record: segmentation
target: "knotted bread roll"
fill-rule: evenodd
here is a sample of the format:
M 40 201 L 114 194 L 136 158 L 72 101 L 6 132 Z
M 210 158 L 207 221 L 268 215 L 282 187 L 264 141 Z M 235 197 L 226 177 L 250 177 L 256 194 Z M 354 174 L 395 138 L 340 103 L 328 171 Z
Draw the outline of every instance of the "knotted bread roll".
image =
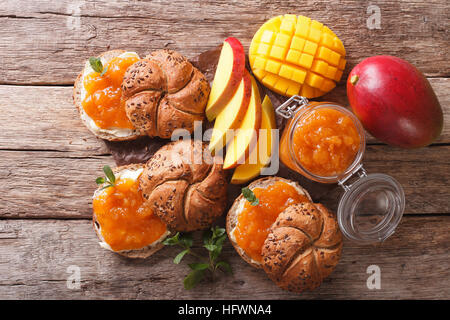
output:
M 204 75 L 183 56 L 176 51 L 164 49 L 156 51 L 148 55 L 143 59 L 130 66 L 125 73 L 122 85 L 123 97 L 126 101 L 126 114 L 137 130 L 152 137 L 170 138 L 174 130 L 180 128 L 193 132 L 194 128 L 194 121 L 202 121 L 204 117 L 204 112 L 210 91 L 210 87 Z
M 270 278 L 280 287 L 290 291 L 299 293 L 305 290 L 312 290 L 319 286 L 325 278 L 329 276 L 338 263 L 342 250 L 342 237 L 335 215 L 327 210 L 323 205 L 304 202 L 288 207 L 280 214 L 271 229 L 262 249 L 263 261 L 263 268 Z
M 227 184 L 226 177 L 221 164 L 217 163 L 218 158 L 211 156 L 206 145 L 200 141 L 188 140 L 181 140 L 166 145 L 159 149 L 148 161 L 140 178 L 140 186 L 144 197 L 153 205 L 155 212 L 166 225 L 172 230 L 184 232 L 207 228 L 218 216 L 222 215 L 226 205 L 226 192 Z

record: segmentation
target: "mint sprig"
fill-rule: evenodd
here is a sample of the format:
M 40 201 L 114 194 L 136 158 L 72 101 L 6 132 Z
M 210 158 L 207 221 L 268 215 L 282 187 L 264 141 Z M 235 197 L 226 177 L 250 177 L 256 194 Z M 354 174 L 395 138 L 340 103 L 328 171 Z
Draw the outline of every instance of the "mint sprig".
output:
M 105 69 L 102 63 L 100 58 L 94 57 L 90 57 L 89 60 L 90 65 L 95 72 L 100 73 L 100 76 L 102 76 L 106 73 L 107 69 L 107 66 Z
M 115 186 L 116 179 L 114 174 L 111 168 L 107 165 L 106 164 L 103 168 L 103 170 L 105 174 L 106 177 L 98 177 L 96 180 L 97 185 L 100 185 L 105 184 L 105 186 L 100 190 L 103 190 L 107 188 Z
M 164 240 L 163 244 L 171 246 L 177 245 L 184 249 L 173 259 L 174 264 L 179 264 L 186 255 L 190 255 L 198 259 L 195 263 L 188 264 L 191 271 L 185 278 L 183 282 L 185 290 L 189 290 L 193 288 L 209 273 L 213 281 L 215 278 L 215 272 L 219 269 L 226 273 L 232 273 L 231 265 L 224 261 L 217 261 L 222 251 L 223 244 L 227 236 L 224 229 L 217 226 L 203 232 L 203 246 L 208 252 L 208 257 L 205 257 L 192 250 L 193 242 L 192 235 L 189 233 L 177 233 L 172 237 Z
M 241 189 L 243 195 L 246 200 L 249 201 L 252 206 L 255 206 L 259 204 L 259 200 L 255 195 L 251 189 L 247 187 L 245 187 Z

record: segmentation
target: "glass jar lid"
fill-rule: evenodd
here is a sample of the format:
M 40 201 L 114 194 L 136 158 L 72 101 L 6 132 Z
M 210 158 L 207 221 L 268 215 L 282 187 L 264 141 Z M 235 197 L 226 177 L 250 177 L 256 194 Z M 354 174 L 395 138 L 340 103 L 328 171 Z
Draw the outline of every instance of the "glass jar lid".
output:
M 361 242 L 382 242 L 393 234 L 403 215 L 405 204 L 404 192 L 400 184 L 389 175 L 377 173 L 368 175 L 361 164 L 365 148 L 365 142 L 364 131 L 360 122 L 352 113 L 341 106 L 325 102 L 319 104 L 316 108 L 329 107 L 335 108 L 351 117 L 361 135 L 361 142 L 357 157 L 351 166 L 339 176 L 327 177 L 318 177 L 308 172 L 297 163 L 297 167 L 303 175 L 312 180 L 324 183 L 338 183 L 345 191 L 339 202 L 337 216 L 341 231 L 347 238 Z M 276 113 L 285 118 L 290 119 L 310 105 L 309 101 L 305 98 L 300 96 L 293 96 L 276 109 Z
M 339 203 L 337 215 L 340 228 L 344 235 L 350 239 L 362 242 L 381 242 L 385 240 L 393 234 L 402 217 L 405 206 L 405 199 L 404 192 L 401 186 L 395 179 L 388 175 L 379 173 L 371 174 L 367 174 L 361 165 L 356 172 L 359 178 L 350 185 L 344 183 L 349 180 L 350 176 L 343 181 L 338 182 L 344 188 L 345 192 L 341 198 Z

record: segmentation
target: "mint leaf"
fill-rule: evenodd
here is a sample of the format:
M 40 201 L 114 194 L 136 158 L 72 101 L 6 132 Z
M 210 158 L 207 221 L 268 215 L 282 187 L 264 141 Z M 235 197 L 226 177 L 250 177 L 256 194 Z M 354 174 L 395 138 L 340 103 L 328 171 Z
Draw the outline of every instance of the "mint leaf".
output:
M 180 234 L 178 231 L 173 237 L 167 238 L 163 241 L 163 244 L 166 245 L 172 246 L 178 244 L 179 242 L 179 238 Z
M 252 190 L 247 187 L 241 189 L 243 195 L 246 200 L 250 202 L 252 206 L 255 206 L 259 204 L 259 199 L 257 198 L 256 197 Z
M 204 270 L 208 269 L 209 265 L 205 263 L 192 263 L 187 265 L 193 270 Z
M 203 246 L 209 251 L 213 251 L 217 249 L 217 246 L 213 244 L 207 244 Z
M 218 246 L 212 251 L 211 252 L 210 258 L 214 263 L 217 258 L 218 258 L 222 251 L 222 246 Z
M 178 254 L 173 260 L 175 264 L 179 264 L 182 260 L 184 256 L 188 254 L 198 259 L 195 263 L 188 264 L 189 268 L 192 270 L 185 278 L 183 282 L 186 290 L 189 290 L 196 286 L 205 276 L 206 272 L 211 273 L 211 278 L 214 282 L 214 274 L 218 268 L 225 272 L 231 272 L 231 268 L 229 264 L 223 261 L 216 264 L 215 262 L 221 254 L 224 241 L 227 237 L 226 230 L 217 226 L 204 231 L 202 236 L 203 242 L 203 247 L 208 250 L 208 256 L 204 257 L 191 248 L 193 243 L 192 233 L 178 233 L 174 236 L 163 241 L 165 245 L 180 245 L 184 250 Z
M 94 71 L 103 75 L 103 65 L 100 58 L 94 57 L 90 57 L 89 60 L 90 65 Z
M 103 170 L 107 178 L 111 184 L 114 184 L 116 180 L 115 176 L 111 168 L 107 165 L 106 164 L 103 168 Z
M 100 191 L 101 191 L 114 186 L 115 185 L 109 184 L 107 184 L 107 185 L 101 188 Z
M 215 262 L 215 261 L 221 253 L 222 251 L 223 243 L 227 237 L 227 236 L 228 235 L 224 234 L 218 238 L 214 240 L 214 245 L 217 247 L 213 250 L 212 251 L 210 257 L 213 262 Z
M 192 234 L 188 233 L 182 233 L 180 237 L 180 242 L 184 247 L 189 248 L 191 247 L 193 243 Z
M 193 288 L 202 280 L 204 276 L 205 270 L 193 270 L 187 275 L 183 282 L 184 284 L 184 288 L 187 290 L 189 290 Z
M 189 249 L 185 249 L 176 256 L 173 261 L 175 264 L 179 264 L 184 256 L 189 252 Z
M 231 267 L 228 262 L 222 261 L 221 261 L 216 264 L 216 268 L 221 267 L 225 272 L 232 273 L 232 271 Z
M 108 165 L 103 166 L 103 170 L 106 176 L 106 179 L 102 177 L 99 177 L 95 180 L 97 184 L 98 185 L 106 184 L 99 190 L 103 190 L 115 186 L 115 183 L 116 179 L 112 170 Z
M 211 244 L 211 239 L 213 235 L 212 229 L 208 229 L 203 232 L 202 237 L 204 245 Z
M 100 74 L 100 76 L 102 76 L 107 72 L 108 68 L 106 66 L 104 69 L 103 67 L 103 70 Z
M 222 246 L 223 244 L 223 243 L 227 237 L 227 235 L 225 234 L 223 235 L 218 238 L 214 240 L 214 244 L 218 246 Z
M 213 230 L 213 234 L 212 238 L 214 239 L 219 237 L 225 234 L 226 230 L 227 229 L 221 228 L 220 228 L 216 226 Z

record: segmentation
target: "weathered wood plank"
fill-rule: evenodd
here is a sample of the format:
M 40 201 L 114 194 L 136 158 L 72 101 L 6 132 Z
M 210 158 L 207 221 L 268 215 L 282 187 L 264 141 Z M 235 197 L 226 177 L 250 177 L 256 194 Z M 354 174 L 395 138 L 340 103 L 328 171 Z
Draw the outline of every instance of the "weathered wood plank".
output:
M 73 155 L 73 157 L 61 152 L 26 152 L 0 151 L 0 181 L 2 181 L 2 201 L 0 201 L 0 216 L 4 218 L 13 217 L 49 217 L 53 218 L 88 217 L 92 214 L 92 194 L 97 187 L 95 183 L 95 178 L 103 175 L 102 167 L 107 164 L 114 167 L 113 159 L 109 157 L 96 156 L 88 157 Z
M 402 186 L 405 193 L 406 203 L 405 214 L 412 213 L 450 213 L 450 161 L 450 146 L 433 146 L 422 149 L 410 150 L 403 150 L 385 146 L 368 146 L 363 161 L 364 167 L 368 173 L 382 173 L 390 175 L 396 179 Z M 321 199 L 329 208 L 336 211 L 338 204 L 337 200 L 342 194 L 341 188 L 337 188 L 328 194 Z
M 0 299 L 102 299 L 257 299 L 450 299 L 450 271 L 448 267 L 450 236 L 448 232 L 450 216 L 416 217 L 412 216 L 404 218 L 396 233 L 380 246 L 359 245 L 346 241 L 341 261 L 332 275 L 316 291 L 297 295 L 286 292 L 276 287 L 266 276 L 263 271 L 252 268 L 241 259 L 227 241 L 224 247 L 223 258 L 231 264 L 234 271 L 233 275 L 221 275 L 215 283 L 204 283 L 190 291 L 185 291 L 182 286 L 182 279 L 188 271 L 186 264 L 174 265 L 172 260 L 179 249 L 166 247 L 146 260 L 129 260 L 100 248 L 90 222 L 82 220 L 6 220 L 0 220 Z M 381 271 L 381 290 L 369 290 L 365 284 L 369 276 L 366 272 L 368 265 L 378 265 Z M 66 271 L 71 264 L 80 267 L 81 286 L 79 290 L 67 288 L 66 281 L 71 274 Z
M 316 1 L 269 1 L 249 0 L 240 2 L 219 0 L 211 1 L 106 1 L 37 1 L 28 0 L 24 1 L 2 1 L 0 13 L 0 71 L 2 75 L 1 84 L 72 84 L 85 58 L 111 48 L 123 48 L 146 54 L 152 50 L 167 47 L 179 50 L 187 56 L 191 57 L 220 43 L 228 36 L 236 36 L 248 48 L 253 34 L 262 23 L 273 16 L 286 13 L 305 14 L 330 26 L 343 41 L 347 49 L 349 60 L 346 74 L 358 62 L 371 55 L 388 54 L 403 58 L 414 64 L 428 76 L 449 76 L 448 54 L 449 4 L 447 0 L 413 1 L 393 1 L 381 0 L 376 2 L 381 14 L 381 29 L 367 29 L 367 20 L 372 13 L 367 13 L 368 6 L 375 4 L 370 0 Z
M 173 265 L 172 260 L 177 252 L 174 248 L 166 248 L 148 259 L 135 261 L 125 259 L 100 248 L 91 226 L 91 196 L 96 187 L 93 179 L 101 174 L 101 166 L 114 164 L 103 141 L 97 139 L 82 125 L 72 104 L 70 87 L 39 87 L 32 84 L 70 85 L 87 57 L 109 49 L 123 48 L 144 54 L 163 47 L 173 48 L 191 57 L 218 44 L 227 36 L 236 36 L 248 48 L 252 35 L 265 20 L 277 14 L 292 13 L 307 15 L 330 26 L 345 43 L 349 60 L 344 78 L 355 64 L 367 56 L 382 54 L 396 55 L 413 63 L 429 77 L 444 110 L 444 131 L 437 143 L 450 144 L 450 113 L 449 18 L 450 3 L 444 0 L 416 1 L 376 1 L 381 10 L 381 29 L 366 29 L 367 7 L 374 3 L 368 0 L 318 1 L 181 1 L 112 1 L 70 0 L 56 1 L 0 1 L 0 85 L 0 92 L 0 120 L 3 125 L 0 141 L 0 299 L 27 298 L 97 299 L 101 298 L 182 299 L 229 299 L 244 298 L 267 299 L 329 298 L 346 299 L 450 299 L 449 245 L 450 205 L 450 145 L 437 145 L 417 150 L 401 150 L 382 145 L 368 145 L 364 162 L 368 173 L 383 172 L 393 176 L 404 186 L 407 202 L 406 213 L 395 235 L 378 247 L 358 245 L 347 241 L 341 263 L 331 277 L 316 291 L 299 296 L 282 291 L 269 281 L 263 272 L 247 266 L 227 243 L 224 249 L 224 258 L 232 264 L 236 274 L 222 277 L 216 284 L 203 283 L 199 289 L 184 291 L 181 281 L 189 269 L 184 265 Z M 381 290 L 368 290 L 366 268 L 371 264 L 379 265 L 382 273 Z M 71 290 L 66 287 L 69 265 L 79 266 L 81 271 L 81 290 Z M 311 195 L 335 210 L 341 190 L 336 188 L 325 195 Z M 348 104 L 342 82 L 337 88 L 321 99 Z M 83 218 L 79 220 L 55 220 L 53 219 Z M 369 144 L 377 143 L 370 136 Z M 419 216 L 407 214 L 436 214 Z M 27 218 L 51 218 L 45 220 Z
M 89 218 L 91 214 L 91 198 L 96 187 L 95 178 L 102 174 L 102 166 L 106 164 L 113 165 L 113 159 L 108 156 L 91 156 L 85 157 L 62 152 L 28 151 L 19 152 L 13 151 L 0 151 L 0 218 L 30 218 L 35 217 L 58 218 Z M 368 147 L 364 162 L 365 167 L 369 173 L 385 173 L 393 176 L 402 184 L 406 195 L 406 214 L 450 213 L 450 206 L 448 196 L 450 192 L 450 146 L 437 146 L 416 150 L 406 150 L 396 149 L 382 145 Z M 323 187 L 316 183 L 308 182 L 308 188 L 314 200 L 322 202 L 334 210 L 342 193 L 341 189 L 337 187 L 331 192 L 324 192 Z
M 79 155 L 96 155 L 106 153 L 107 149 L 102 141 L 96 138 L 82 123 L 72 100 L 72 87 L 0 86 L 0 120 L 3 129 L 0 135 L 0 149 L 52 150 L 61 151 L 75 151 Z
M 5 127 L 0 136 L 0 149 L 52 150 L 63 151 L 73 151 L 80 155 L 98 155 L 108 152 L 103 141 L 95 138 L 83 125 L 72 102 L 72 87 L 11 86 L 0 86 L 0 121 Z M 444 128 L 440 138 L 435 142 L 446 143 L 450 142 L 450 78 L 431 78 L 430 81 L 439 99 L 444 112 Z M 342 84 L 322 99 L 328 101 L 334 101 L 348 106 L 345 88 Z M 369 135 L 367 143 L 373 143 L 378 141 Z

